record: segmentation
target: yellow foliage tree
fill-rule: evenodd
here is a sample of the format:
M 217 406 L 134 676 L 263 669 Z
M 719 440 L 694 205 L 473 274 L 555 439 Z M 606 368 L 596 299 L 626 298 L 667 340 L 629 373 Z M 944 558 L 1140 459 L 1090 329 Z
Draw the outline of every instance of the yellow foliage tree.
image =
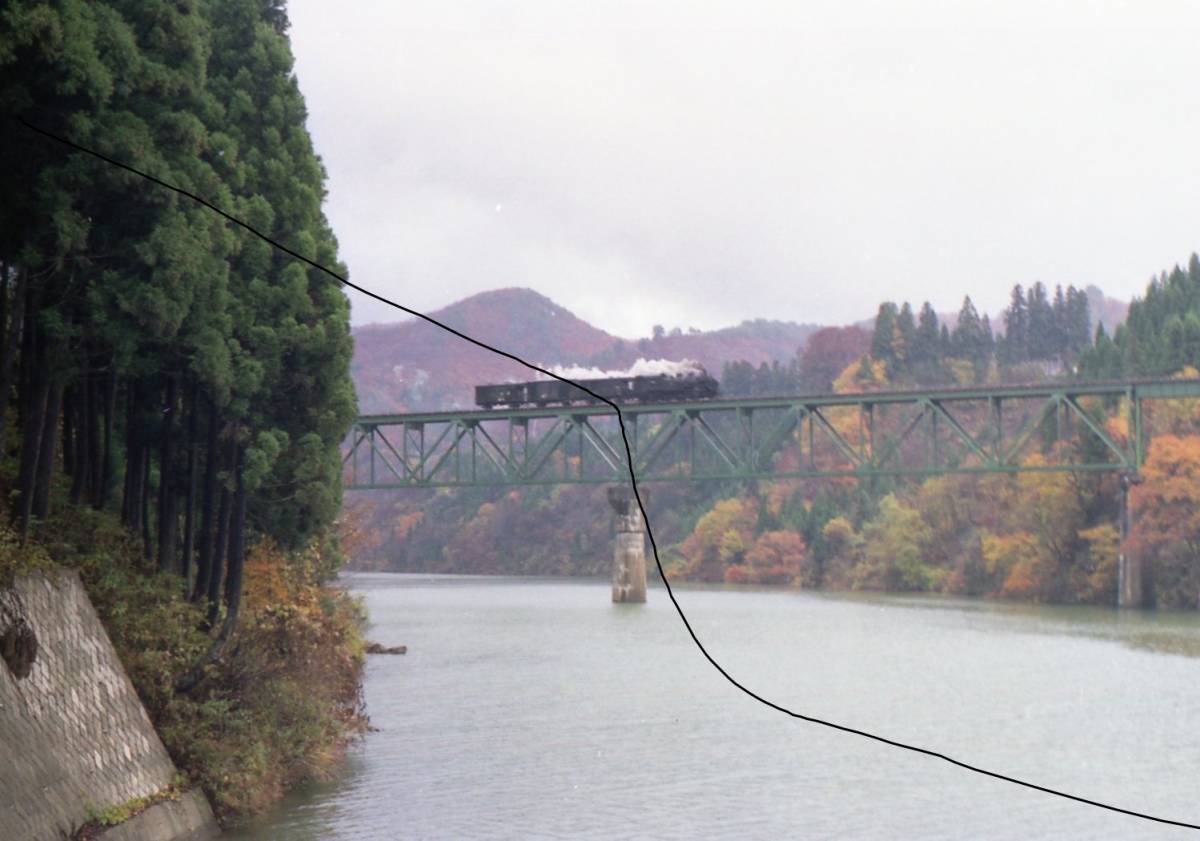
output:
M 848 587 L 851 582 L 851 571 L 858 565 L 862 558 L 863 540 L 847 517 L 837 516 L 828 521 L 822 529 L 822 537 L 829 553 L 825 563 L 824 574 L 825 583 L 832 587 Z
M 717 502 L 712 509 L 701 517 L 692 533 L 684 540 L 680 548 L 684 561 L 682 572 L 684 576 L 710 581 L 720 581 L 724 579 L 724 570 L 729 562 L 739 560 L 747 545 L 751 544 L 758 516 L 757 506 L 752 499 L 728 498 Z
M 1025 530 L 1001 535 L 985 532 L 981 536 L 981 550 L 985 569 L 1003 596 L 1035 598 L 1042 588 L 1042 582 L 1036 573 L 1044 566 L 1037 562 L 1042 553 L 1037 539 Z
M 746 542 L 740 532 L 731 527 L 721 535 L 718 551 L 718 557 L 724 564 L 739 563 L 746 550 Z
M 953 357 L 945 358 L 944 364 L 958 386 L 968 386 L 975 383 L 975 368 L 972 362 L 968 359 Z
M 886 373 L 886 362 L 867 357 L 850 364 L 838 375 L 833 384 L 834 393 L 848 394 L 884 390 L 890 386 Z M 825 409 L 823 414 L 833 428 L 853 446 L 861 445 L 862 434 L 859 409 L 846 407 Z
M 1200 398 L 1177 398 L 1169 400 L 1152 401 L 1144 406 L 1143 424 L 1146 430 L 1151 436 L 1166 435 L 1182 436 L 1200 433 Z M 1200 377 L 1200 371 L 1190 366 L 1186 366 L 1171 377 L 1175 379 L 1194 379 Z
M 1120 538 L 1118 527 L 1111 523 L 1102 523 L 1093 527 L 1080 531 L 1079 536 L 1087 546 L 1088 567 L 1080 571 L 1080 579 L 1073 588 L 1084 602 L 1113 604 L 1116 600 L 1117 573 Z
M 863 528 L 864 550 L 863 560 L 854 573 L 854 586 L 872 589 L 907 590 L 937 590 L 948 572 L 926 562 L 931 546 L 933 533 L 918 510 L 901 502 L 893 493 L 881 499 L 879 513 Z
M 870 391 L 884 390 L 890 385 L 886 373 L 886 361 L 865 357 L 860 360 L 851 363 L 833 380 L 833 391 L 838 394 L 849 394 Z

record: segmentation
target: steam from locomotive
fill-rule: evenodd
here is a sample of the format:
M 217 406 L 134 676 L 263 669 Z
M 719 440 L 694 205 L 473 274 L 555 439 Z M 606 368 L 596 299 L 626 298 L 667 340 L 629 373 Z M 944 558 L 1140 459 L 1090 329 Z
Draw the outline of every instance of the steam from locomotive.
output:
M 596 394 L 618 403 L 644 403 L 713 398 L 719 395 L 718 383 L 701 365 L 691 360 L 676 361 L 639 359 L 628 370 L 610 371 L 575 366 L 550 368 L 553 373 L 578 383 Z M 476 404 L 483 408 L 564 405 L 589 405 L 601 402 L 580 388 L 542 375 L 539 379 L 529 382 L 475 386 Z

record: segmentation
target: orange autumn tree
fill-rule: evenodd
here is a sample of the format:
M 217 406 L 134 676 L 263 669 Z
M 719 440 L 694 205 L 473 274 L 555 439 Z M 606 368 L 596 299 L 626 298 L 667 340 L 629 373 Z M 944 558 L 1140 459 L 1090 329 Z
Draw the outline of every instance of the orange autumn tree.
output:
M 784 584 L 799 583 L 806 555 L 806 546 L 801 536 L 794 531 L 777 530 L 765 532 L 756 539 L 752 547 L 744 553 L 744 562 L 727 566 L 724 575 L 725 581 L 731 583 L 769 584 Z
M 750 499 L 731 498 L 718 501 L 711 510 L 701 517 L 693 531 L 683 542 L 680 548 L 684 559 L 682 573 L 686 577 L 707 581 L 723 581 L 726 567 L 741 564 L 748 548 L 754 544 L 754 532 L 758 517 L 757 505 Z
M 1132 489 L 1133 528 L 1131 535 L 1131 550 L 1142 555 L 1149 563 L 1151 572 L 1151 593 L 1159 606 L 1195 608 L 1200 600 L 1200 435 L 1167 435 L 1153 438 L 1142 474 L 1144 482 Z

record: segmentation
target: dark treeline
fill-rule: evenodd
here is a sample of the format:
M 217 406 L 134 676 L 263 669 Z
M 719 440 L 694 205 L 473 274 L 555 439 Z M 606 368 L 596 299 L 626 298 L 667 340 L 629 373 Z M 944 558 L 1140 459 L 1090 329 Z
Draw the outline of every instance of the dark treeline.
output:
M 1177 265 L 1169 272 L 1164 272 L 1149 282 L 1145 296 L 1132 302 L 1125 322 L 1116 329 L 1111 337 L 1101 328 L 1097 329 L 1094 346 L 1081 358 L 1081 370 L 1086 376 L 1099 378 L 1170 375 L 1186 367 L 1200 367 L 1200 257 L 1192 254 L 1186 269 Z
M 781 365 L 777 360 L 770 363 L 763 362 L 756 366 L 749 362 L 742 360 L 724 363 L 720 380 L 722 394 L 730 396 L 758 396 L 781 395 L 797 393 L 801 378 L 797 360 L 793 359 L 789 365 Z
M 1019 284 L 1013 287 L 1009 307 L 1003 312 L 1003 332 L 997 335 L 987 315 L 980 316 L 969 297 L 965 298 L 953 329 L 941 323 L 931 305 L 926 301 L 915 318 L 909 304 L 882 303 L 872 333 L 871 358 L 885 363 L 887 379 L 893 383 L 927 385 L 976 383 L 987 379 L 994 370 L 1000 379 L 1022 379 L 1029 375 L 1019 367 L 1032 361 L 1044 374 L 1067 370 L 1090 343 L 1090 317 L 1087 293 L 1074 287 L 1057 287 L 1052 298 L 1044 285 L 1037 282 L 1026 291 Z
M 788 364 L 752 364 L 743 360 L 724 364 L 721 388 L 729 395 L 755 395 L 810 393 L 830 391 L 849 364 L 860 363 L 854 376 L 857 386 L 887 384 L 899 387 L 917 385 L 964 385 L 994 378 L 1020 381 L 1068 371 L 1091 342 L 1088 294 L 1073 287 L 1056 287 L 1052 298 L 1044 284 L 1036 283 L 1026 291 L 1019 284 L 1013 288 L 1009 307 L 1003 312 L 1003 332 L 995 331 L 988 315 L 980 315 L 969 297 L 965 298 L 952 328 L 941 321 L 929 301 L 916 314 L 909 303 L 882 302 L 870 332 L 857 327 L 826 328 L 813 335 Z M 1200 343 L 1200 317 L 1195 324 L 1197 339 Z M 878 373 L 872 363 L 883 364 Z
M 347 300 L 335 283 L 181 196 L 8 122 L 0 147 L 0 453 L 16 458 L 10 516 L 22 536 L 47 516 L 55 498 L 112 511 L 140 537 L 147 569 L 181 574 L 191 599 L 208 599 L 210 623 L 218 621 L 224 603 L 227 629 L 238 614 L 244 549 L 255 534 L 272 537 L 283 547 L 301 546 L 331 523 L 340 505 L 338 446 L 355 413 Z M 324 174 L 305 127 L 305 107 L 294 78 L 282 6 L 259 0 L 56 2 L 17 0 L 0 13 L 0 109 L 207 198 L 318 263 L 339 269 L 335 239 L 321 211 Z

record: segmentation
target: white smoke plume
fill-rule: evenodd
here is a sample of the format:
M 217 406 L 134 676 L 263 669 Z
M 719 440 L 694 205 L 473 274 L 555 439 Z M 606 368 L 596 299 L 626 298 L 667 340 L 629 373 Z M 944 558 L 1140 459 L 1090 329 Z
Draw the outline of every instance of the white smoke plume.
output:
M 677 361 L 664 359 L 648 360 L 640 357 L 632 366 L 623 370 L 604 370 L 593 367 L 571 366 L 548 366 L 547 369 L 561 377 L 572 380 L 579 380 L 641 376 L 667 375 L 674 376 L 697 376 L 706 373 L 704 368 L 695 360 L 681 360 Z M 538 375 L 538 379 L 546 379 L 545 375 Z

